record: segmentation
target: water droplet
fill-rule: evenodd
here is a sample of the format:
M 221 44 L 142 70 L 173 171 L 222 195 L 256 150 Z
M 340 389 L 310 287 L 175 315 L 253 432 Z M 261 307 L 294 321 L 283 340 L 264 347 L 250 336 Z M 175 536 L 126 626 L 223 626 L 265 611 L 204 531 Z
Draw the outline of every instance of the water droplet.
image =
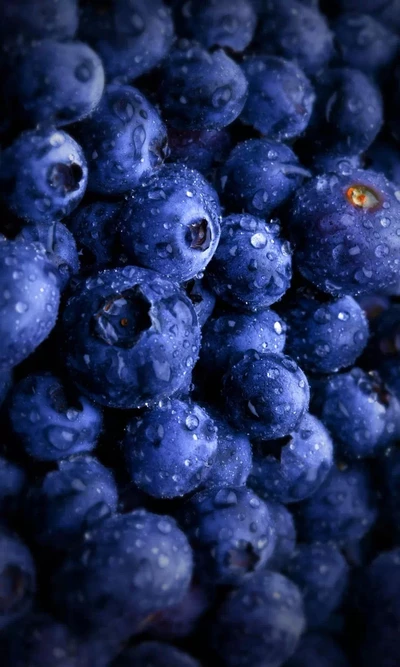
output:
M 261 232 L 255 234 L 251 236 L 250 242 L 253 247 L 257 249 L 261 249 L 265 247 L 267 243 L 267 237 Z
M 20 314 L 25 313 L 28 309 L 28 304 L 18 301 L 15 306 L 15 310 Z
M 211 101 L 213 107 L 218 109 L 225 106 L 232 98 L 232 91 L 230 87 L 226 85 L 218 88 L 215 90 L 212 96 Z
M 188 430 L 193 431 L 197 429 L 199 425 L 199 419 L 194 415 L 188 415 L 185 421 L 185 424 L 188 429 Z

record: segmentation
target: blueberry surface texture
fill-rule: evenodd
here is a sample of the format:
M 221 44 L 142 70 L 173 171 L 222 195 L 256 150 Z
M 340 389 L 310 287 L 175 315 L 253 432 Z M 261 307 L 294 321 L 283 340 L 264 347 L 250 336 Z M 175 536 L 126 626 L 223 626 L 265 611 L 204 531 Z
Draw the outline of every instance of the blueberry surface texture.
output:
M 91 451 L 95 447 L 102 428 L 102 415 L 100 409 L 83 396 L 77 396 L 75 391 L 68 390 L 60 379 L 50 374 L 28 376 L 14 386 L 10 400 L 10 418 L 14 431 L 18 436 L 25 451 L 34 458 L 41 461 L 57 461 L 73 454 Z
M 0 158 L 0 184 L 5 202 L 16 215 L 29 222 L 41 222 L 50 223 L 66 216 L 79 204 L 86 190 L 88 174 L 87 165 L 81 148 L 72 137 L 61 130 L 42 129 L 29 131 L 21 134 L 12 145 L 3 152 Z
M 240 115 L 247 97 L 247 81 L 239 65 L 221 49 L 209 52 L 194 42 L 182 40 L 172 52 L 164 64 L 162 86 L 160 91 L 162 108 L 166 118 L 174 128 L 193 130 L 220 129 L 229 125 Z
M 117 251 L 117 241 L 118 219 L 120 206 L 120 202 L 96 201 L 79 207 L 65 220 L 65 224 L 72 233 L 77 245 L 82 270 L 91 271 L 110 267 L 116 259 Z
M 299 67 L 291 61 L 274 56 L 254 56 L 245 60 L 242 67 L 249 84 L 247 100 L 241 116 L 243 122 L 250 125 L 268 138 L 279 141 L 288 141 L 301 135 L 309 123 L 315 99 L 315 94 L 312 84 Z
M 301 166 L 297 157 L 289 146 L 269 139 L 250 139 L 238 144 L 232 151 L 220 172 L 220 185 L 222 199 L 229 212 L 245 212 L 256 216 L 267 217 L 288 200 L 303 181 L 310 173 Z
M 254 35 L 257 19 L 251 0 L 205 0 L 191 0 L 182 7 L 182 16 L 186 29 L 191 36 L 209 49 L 217 46 L 229 49 L 235 52 L 243 52 L 250 44 Z
M 194 495 L 188 502 L 183 511 L 183 524 L 193 547 L 198 576 L 203 580 L 216 584 L 239 585 L 255 572 L 265 567 L 274 550 L 275 542 L 274 527 L 266 504 L 250 490 L 243 487 L 215 487 Z
M 124 268 L 103 271 L 81 283 L 66 305 L 63 320 L 63 337 L 67 366 L 78 387 L 93 400 L 103 405 L 120 408 L 136 408 L 151 404 L 167 397 L 183 385 L 198 356 L 200 333 L 196 315 L 190 301 L 176 285 L 145 269 L 128 266 Z
M 218 196 L 212 187 L 199 172 L 177 165 L 166 165 L 153 176 L 143 182 L 122 207 L 120 218 L 120 233 L 123 246 L 129 258 L 136 263 L 160 273 L 171 280 L 178 282 L 184 282 L 192 279 L 204 270 L 216 251 L 220 235 L 220 208 Z
M 267 222 L 261 218 L 248 214 L 233 214 L 222 220 L 220 241 L 208 272 L 209 283 L 218 297 L 240 310 L 251 311 L 264 310 L 279 300 L 289 288 L 292 277 L 292 256 L 290 244 L 283 236 L 279 220 L 275 219 Z
M 176 400 L 172 400 L 163 406 L 157 406 L 142 417 L 129 423 L 124 439 L 125 456 L 129 473 L 138 488 L 152 496 L 159 498 L 172 498 L 182 496 L 196 489 L 208 476 L 214 463 L 218 446 L 217 429 L 207 412 L 197 405 Z
M 60 294 L 57 271 L 52 262 L 47 257 L 43 247 L 35 244 L 29 245 L 22 243 L 0 240 L 0 335 L 2 340 L 0 355 L 0 370 L 5 373 L 28 357 L 47 337 L 55 325 L 59 308 Z
M 106 195 L 121 195 L 136 187 L 141 178 L 150 175 L 162 165 L 167 153 L 167 135 L 165 126 L 155 108 L 140 91 L 130 86 L 114 83 L 106 86 L 104 94 L 96 110 L 83 122 L 76 126 L 75 133 L 83 148 L 89 167 L 88 187 L 90 191 Z
M 232 367 L 224 377 L 223 386 L 223 394 L 225 401 L 225 408 L 229 419 L 235 427 L 242 430 L 253 438 L 270 439 L 288 436 L 299 424 L 309 406 L 309 386 L 306 377 L 295 361 L 286 355 L 269 353 L 262 354 L 250 349 Z

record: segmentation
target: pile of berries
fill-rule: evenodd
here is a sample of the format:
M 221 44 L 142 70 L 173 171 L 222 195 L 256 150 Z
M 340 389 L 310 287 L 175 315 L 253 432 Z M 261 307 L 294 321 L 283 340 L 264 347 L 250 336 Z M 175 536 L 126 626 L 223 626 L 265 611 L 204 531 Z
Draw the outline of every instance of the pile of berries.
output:
M 396 667 L 400 666 L 400 0 L 0 0 L 0 425 L 0 663 L 4 667 Z

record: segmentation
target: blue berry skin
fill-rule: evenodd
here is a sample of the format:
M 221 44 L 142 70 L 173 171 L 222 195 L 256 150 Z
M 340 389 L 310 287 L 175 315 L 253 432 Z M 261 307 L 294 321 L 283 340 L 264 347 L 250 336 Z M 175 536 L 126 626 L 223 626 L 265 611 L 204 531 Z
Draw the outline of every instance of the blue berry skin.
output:
M 215 462 L 203 485 L 206 488 L 229 486 L 245 486 L 252 467 L 252 450 L 250 440 L 245 434 L 235 430 L 226 422 L 224 416 L 218 413 L 210 412 L 218 433 L 218 444 Z
M 228 48 L 235 52 L 243 52 L 250 44 L 254 35 L 257 19 L 251 0 L 196 0 L 192 0 L 181 9 L 186 30 L 207 49 L 214 47 Z
M 170 162 L 183 164 L 192 169 L 196 169 L 206 176 L 210 174 L 214 163 L 220 163 L 224 162 L 230 151 L 232 146 L 232 141 L 228 129 L 224 128 L 220 130 L 208 130 L 186 131 L 179 130 L 169 127 L 168 132 L 169 145 L 170 153 L 169 158 Z
M 201 618 L 210 607 L 213 599 L 213 592 L 208 588 L 202 587 L 197 583 L 192 583 L 186 594 L 181 601 L 177 604 L 148 618 L 145 627 L 146 635 L 159 640 L 168 641 L 179 640 L 188 637 L 194 632 Z
M 64 221 L 73 234 L 77 244 L 83 268 L 91 271 L 109 267 L 114 261 L 120 202 L 96 201 L 79 207 Z
M 121 195 L 136 187 L 141 178 L 149 176 L 161 166 L 167 154 L 167 134 L 165 126 L 154 106 L 137 89 L 127 85 L 109 84 L 106 88 L 100 104 L 91 116 L 77 126 L 75 132 L 82 145 L 89 167 L 88 190 L 105 195 Z
M 59 280 L 60 291 L 64 292 L 73 276 L 79 272 L 80 264 L 76 243 L 73 235 L 63 223 L 59 222 L 53 224 L 39 223 L 24 226 L 16 239 L 27 245 L 40 243 L 44 247 L 47 257 L 56 267 Z
M 360 459 L 376 455 L 399 437 L 399 427 L 400 405 L 398 400 L 386 387 L 377 373 L 367 373 L 356 367 L 347 372 L 329 377 L 319 388 L 320 418 L 330 432 L 336 444 L 338 452 L 348 459 Z
M 137 510 L 132 513 L 110 517 L 88 532 L 84 542 L 69 552 L 53 580 L 52 591 L 54 603 L 60 616 L 65 618 L 69 625 L 81 629 L 89 627 L 105 631 L 112 636 L 113 631 L 119 636 L 128 639 L 146 616 L 178 603 L 184 596 L 189 586 L 192 574 L 192 553 L 186 538 L 171 517 L 156 515 L 144 510 Z
M 12 374 L 10 370 L 0 371 L 0 408 L 3 403 L 12 385 Z
M 348 582 L 349 568 L 344 558 L 336 546 L 329 544 L 315 544 L 305 545 L 299 544 L 293 554 L 286 568 L 286 575 L 298 585 L 303 594 L 305 612 L 308 628 L 319 628 L 324 626 L 332 613 L 342 602 Z
M 60 127 L 81 120 L 94 111 L 102 97 L 104 86 L 104 71 L 100 58 L 89 46 L 80 42 L 60 42 L 53 40 L 46 40 L 32 45 L 17 62 L 12 78 L 20 112 L 24 120 L 32 126 L 42 123 Z
M 3 630 L 22 617 L 30 611 L 36 590 L 36 568 L 31 553 L 22 541 L 16 536 L 2 528 L 0 532 L 0 578 L 2 594 L 2 602 L 0 612 L 0 630 Z
M 382 172 L 386 177 L 386 178 L 399 186 L 400 184 L 400 151 L 396 144 L 378 138 L 369 148 L 364 157 L 366 163 L 369 168 L 376 172 Z
M 23 468 L 8 460 L 0 456 L 0 516 L 2 522 L 12 522 L 20 506 L 21 500 L 26 488 L 26 474 Z
M 312 84 L 302 71 L 294 62 L 274 56 L 254 56 L 245 60 L 242 67 L 249 84 L 247 100 L 241 116 L 241 120 L 269 138 L 278 141 L 287 141 L 299 137 L 304 131 L 309 123 L 315 99 L 315 94 Z
M 200 667 L 200 663 L 183 651 L 171 645 L 155 641 L 145 641 L 133 647 L 129 647 L 122 652 L 113 663 L 113 667 Z
M 364 619 L 365 632 L 363 636 L 363 642 L 360 650 L 362 667 L 372 667 L 378 664 L 384 667 L 396 667 L 400 660 L 400 645 L 398 639 L 398 631 L 400 620 L 400 548 L 396 548 L 389 551 L 380 553 L 364 572 L 363 585 L 363 605 L 361 609 Z
M 376 75 L 390 67 L 399 49 L 399 40 L 398 36 L 378 20 L 367 14 L 345 13 L 340 15 L 333 25 L 336 46 L 340 59 L 346 66 L 351 67 L 372 75 Z
M 177 129 L 192 130 L 221 129 L 231 124 L 240 114 L 245 104 L 247 93 L 247 81 L 240 67 L 221 48 L 210 53 L 195 43 L 181 40 L 164 63 L 161 89 L 160 91 L 163 114 L 171 125 Z
M 103 405 L 125 409 L 143 407 L 168 397 L 183 386 L 197 359 L 200 342 L 200 330 L 195 312 L 189 300 L 176 285 L 165 280 L 155 273 L 141 268 L 127 266 L 123 268 L 102 271 L 82 282 L 65 306 L 63 320 L 63 340 L 66 365 L 78 387 L 92 399 Z
M 265 309 L 279 300 L 289 288 L 292 276 L 292 257 L 290 244 L 282 236 L 279 221 L 275 219 L 269 222 L 249 214 L 233 214 L 222 220 L 220 242 L 207 273 L 209 284 L 219 298 L 240 310 L 255 312 Z
M 324 175 L 329 173 L 343 176 L 347 176 L 357 169 L 361 169 L 364 163 L 363 158 L 359 155 L 347 155 L 336 154 L 333 148 L 333 152 L 321 153 L 313 156 L 312 163 L 312 168 L 315 173 Z M 380 169 L 375 170 L 380 172 Z
M 215 252 L 220 236 L 220 208 L 217 194 L 200 173 L 181 165 L 166 165 L 155 174 L 140 185 L 122 207 L 120 219 L 120 233 L 122 244 L 129 259 L 140 265 L 158 272 L 171 280 L 182 282 L 190 280 L 205 269 Z
M 267 6 L 263 5 L 259 20 L 258 45 L 261 52 L 280 56 L 292 60 L 300 66 L 307 75 L 315 75 L 320 70 L 327 66 L 334 52 L 333 45 L 333 36 L 326 19 L 318 9 L 296 0 L 272 0 Z
M 119 651 L 117 643 L 108 637 L 81 637 L 65 625 L 46 613 L 35 611 L 25 617 L 22 622 L 14 625 L 7 634 L 6 640 L 2 645 L 2 658 L 5 658 L 5 667 L 58 667 L 109 667 L 110 661 Z
M 62 39 L 69 39 L 74 37 L 78 26 L 78 0 L 64 0 L 60 2 L 53 0 L 36 0 L 33 8 L 31 0 L 19 0 L 11 3 L 6 0 L 2 0 L 1 7 L 3 21 L 0 29 L 2 40 L 14 44 L 22 40 L 28 44 L 35 40 L 39 40 L 47 38 Z
M 182 496 L 195 490 L 208 476 L 214 463 L 218 446 L 217 430 L 212 420 L 204 409 L 193 403 L 188 403 L 176 399 L 158 406 L 136 419 L 130 421 L 124 438 L 124 449 L 126 462 L 129 474 L 135 484 L 139 489 L 156 498 L 174 498 Z
M 118 79 L 122 82 L 128 83 L 153 69 L 167 56 L 174 39 L 174 28 L 170 10 L 161 0 L 118 0 L 111 5 L 110 11 L 104 11 L 104 6 L 88 3 L 82 9 L 80 24 L 80 35 L 82 39 L 92 45 L 102 58 L 106 75 L 108 80 Z
M 303 372 L 291 358 L 282 354 L 269 353 L 262 355 L 251 349 L 238 361 L 224 377 L 223 390 L 226 413 L 233 426 L 247 433 L 250 437 L 268 440 L 288 436 L 300 423 L 309 406 L 309 387 L 307 379 Z
M 301 421 L 296 430 L 282 440 L 262 441 L 253 445 L 253 467 L 249 479 L 249 484 L 258 495 L 266 500 L 270 498 L 285 504 L 301 501 L 313 495 L 326 478 L 333 463 L 333 445 L 329 434 L 321 422 L 310 414 L 306 414 Z
M 274 550 L 275 542 L 274 527 L 266 504 L 249 489 L 229 486 L 208 489 L 193 496 L 184 508 L 183 515 L 183 525 L 193 548 L 197 574 L 201 581 L 217 585 L 226 585 L 235 586 L 242 585 L 245 580 L 266 565 Z
M 234 363 L 248 350 L 255 350 L 261 354 L 267 352 L 279 353 L 284 350 L 286 335 L 286 326 L 277 314 L 268 309 L 254 314 L 241 314 L 233 313 L 222 315 L 208 320 L 202 332 L 202 342 L 199 363 L 207 378 L 211 377 L 218 380 L 229 368 L 230 364 Z
M 332 373 L 344 368 L 352 366 L 363 351 L 367 343 L 369 332 L 368 323 L 364 312 L 358 303 L 350 296 L 331 298 L 314 293 L 307 289 L 300 289 L 295 294 L 288 307 L 284 312 L 284 318 L 288 326 L 286 351 L 291 356 L 307 371 L 314 373 Z
M 339 5 L 341 12 L 348 12 L 365 13 L 370 15 L 380 22 L 392 29 L 398 30 L 400 26 L 400 5 L 399 0 L 340 0 Z
M 306 542 L 332 542 L 340 546 L 359 541 L 367 534 L 374 524 L 377 517 L 377 503 L 370 476 L 367 469 L 361 464 L 356 463 L 348 466 L 337 467 L 333 466 L 327 478 L 313 496 L 302 503 L 299 509 L 299 538 Z
M 318 667 L 350 667 L 350 663 L 342 650 L 336 642 L 328 634 L 317 632 L 311 632 L 306 634 L 301 638 L 296 651 L 292 657 L 285 663 L 285 667 L 314 667 L 318 664 Z
M 56 323 L 60 297 L 57 272 L 54 266 L 48 259 L 42 247 L 38 245 L 30 245 L 9 241 L 0 241 L 0 338 L 1 342 L 0 355 L 0 373 L 7 372 L 29 356 L 47 337 Z
M 78 206 L 86 190 L 88 173 L 86 162 L 81 148 L 74 139 L 63 131 L 43 128 L 22 133 L 11 146 L 2 153 L 0 165 L 0 178 L 6 203 L 16 215 L 29 222 L 43 222 L 49 224 L 66 216 Z
M 83 532 L 90 529 L 116 512 L 118 501 L 117 487 L 111 471 L 103 466 L 96 458 L 81 455 L 59 462 L 56 470 L 48 472 L 37 488 L 33 488 L 31 493 L 28 497 L 29 507 L 27 511 L 31 518 L 34 538 L 39 544 L 54 549 L 61 550 L 68 549 L 79 539 Z
M 61 380 L 50 374 L 36 374 L 27 377 L 16 384 L 13 389 L 10 399 L 9 415 L 13 429 L 21 441 L 25 451 L 36 460 L 43 461 L 57 461 L 73 454 L 90 451 L 95 447 L 102 428 L 102 415 L 98 407 L 93 405 L 84 396 L 74 396 L 71 400 Z
M 388 181 L 383 175 L 373 172 L 358 170 L 348 175 L 322 176 L 313 179 L 295 193 L 289 219 L 290 235 L 296 250 L 297 265 L 303 276 L 321 290 L 334 295 L 348 294 L 352 296 L 379 292 L 395 282 L 398 276 L 398 256 L 400 249 L 400 202 L 396 197 L 396 186 Z
M 296 542 L 296 530 L 293 517 L 289 510 L 283 505 L 274 501 L 268 500 L 267 505 L 275 530 L 275 548 L 271 558 L 268 564 L 268 568 L 273 571 L 282 571 L 285 567 L 289 559 L 295 548 Z
M 185 291 L 193 306 L 197 316 L 200 327 L 203 327 L 212 314 L 215 306 L 216 298 L 214 294 L 202 280 L 196 278 L 187 282 L 185 286 Z
M 297 157 L 289 146 L 267 139 L 250 139 L 240 143 L 234 148 L 220 172 L 220 178 L 222 198 L 230 212 L 246 212 L 255 216 L 267 218 L 273 211 L 286 202 L 309 174 L 300 164 Z
M 222 604 L 212 629 L 215 649 L 227 667 L 277 667 L 283 664 L 294 652 L 305 626 L 302 596 L 297 586 L 283 575 L 268 571 L 261 571 L 248 580 L 238 589 L 232 592 Z
M 368 76 L 359 70 L 344 67 L 331 69 L 322 73 L 315 82 L 316 100 L 307 138 L 311 143 L 313 153 L 331 152 L 341 155 L 353 156 L 366 151 L 375 139 L 383 124 L 383 103 L 381 94 L 378 88 Z

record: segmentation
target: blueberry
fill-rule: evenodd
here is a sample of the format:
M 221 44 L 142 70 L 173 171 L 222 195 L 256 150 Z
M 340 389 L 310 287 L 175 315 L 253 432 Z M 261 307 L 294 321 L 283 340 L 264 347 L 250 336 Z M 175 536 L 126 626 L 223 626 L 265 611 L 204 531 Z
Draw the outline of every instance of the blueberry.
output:
M 303 275 L 322 291 L 337 295 L 343 294 L 352 295 L 374 293 L 394 283 L 398 275 L 397 257 L 400 244 L 400 201 L 396 196 L 397 188 L 380 173 L 358 170 L 348 175 L 320 176 L 311 180 L 295 193 L 289 221 L 291 237 L 296 249 L 297 265 Z
M 313 113 L 306 137 L 314 154 L 332 152 L 338 155 L 357 155 L 367 150 L 376 137 L 383 124 L 383 104 L 381 95 L 379 90 L 366 74 L 358 70 L 344 67 L 340 68 L 330 69 L 322 73 L 315 82 L 315 88 L 317 95 Z
M 346 656 L 336 641 L 327 634 L 320 632 L 311 632 L 306 634 L 301 638 L 296 651 L 285 665 L 285 667 L 314 667 L 316 664 L 319 667 L 350 667 L 350 664 Z
M 279 353 L 283 351 L 286 337 L 286 326 L 273 310 L 268 309 L 254 314 L 240 314 L 234 313 L 221 315 L 215 318 L 209 319 L 204 328 L 202 338 L 202 343 L 200 355 L 200 368 L 208 378 L 219 380 L 222 375 L 228 370 L 230 365 L 240 358 L 242 354 L 248 350 L 255 350 L 260 353 L 269 352 Z
M 142 177 L 148 176 L 161 166 L 167 154 L 167 135 L 165 126 L 154 106 L 135 88 L 125 85 L 111 84 L 106 87 L 100 103 L 92 115 L 77 126 L 75 133 L 83 148 L 89 167 L 89 176 L 88 187 L 90 191 L 107 195 L 118 195 L 123 194 L 136 187 Z
M 120 202 L 95 201 L 86 205 L 82 205 L 77 209 L 66 219 L 65 223 L 74 235 L 79 251 L 80 257 L 83 267 L 92 270 L 107 268 L 112 264 L 115 257 L 116 240 Z
M 200 331 L 195 312 L 189 300 L 175 285 L 148 270 L 128 266 L 124 268 L 101 271 L 80 284 L 65 306 L 63 320 L 63 341 L 66 364 L 78 387 L 93 400 L 110 407 L 133 408 L 155 403 L 168 396 L 182 387 L 198 356 L 200 337 Z
M 351 459 L 358 459 L 376 455 L 389 444 L 399 437 L 400 402 L 386 387 L 377 373 L 367 373 L 356 367 L 345 373 L 331 376 L 319 387 L 320 418 L 330 432 L 337 445 L 337 450 L 345 457 Z
M 245 486 L 252 466 L 252 452 L 250 440 L 245 434 L 235 430 L 225 421 L 224 416 L 213 411 L 210 413 L 218 431 L 218 444 L 215 462 L 207 478 L 203 484 L 206 488 L 226 486 Z
M 196 489 L 208 476 L 213 466 L 217 450 L 217 430 L 212 420 L 204 409 L 197 405 L 177 400 L 173 400 L 164 405 L 156 407 L 139 418 L 129 422 L 124 439 L 124 449 L 128 472 L 138 488 L 152 496 L 159 498 L 172 498 L 182 496 Z
M 0 178 L 6 203 L 15 214 L 30 222 L 41 222 L 50 223 L 66 216 L 80 203 L 86 188 L 88 170 L 82 150 L 72 137 L 60 130 L 39 129 L 22 133 L 11 146 L 2 153 L 0 167 Z
M 192 553 L 186 538 L 171 517 L 156 515 L 144 510 L 138 510 L 128 514 L 115 516 L 105 520 L 96 528 L 86 533 L 85 540 L 68 554 L 53 579 L 52 596 L 59 615 L 66 619 L 71 627 L 100 629 L 112 635 L 113 631 L 122 638 L 128 639 L 138 626 L 148 615 L 178 603 L 186 594 L 192 575 Z
M 129 647 L 123 651 L 113 663 L 114 667 L 200 667 L 200 663 L 183 651 L 171 645 L 155 641 L 145 641 L 133 647 Z
M 214 294 L 202 280 L 194 278 L 186 283 L 185 288 L 186 293 L 192 304 L 196 313 L 200 327 L 203 327 L 204 325 L 211 316 L 215 306 L 216 298 Z
M 278 301 L 285 293 L 289 287 L 292 276 L 292 258 L 290 245 L 282 236 L 279 221 L 275 219 L 269 222 L 249 214 L 233 214 L 222 220 L 221 239 L 207 274 L 211 286 L 218 297 L 241 310 L 250 311 L 263 310 Z
M 269 514 L 267 505 L 250 490 L 243 487 L 229 487 L 210 488 L 193 496 L 183 509 L 183 524 L 193 547 L 198 576 L 203 581 L 221 585 L 242 585 L 245 580 L 255 572 L 265 567 L 274 550 L 275 542 L 274 527 Z
M 332 465 L 333 455 L 333 445 L 329 434 L 321 422 L 310 414 L 305 414 L 296 429 L 291 434 L 284 438 L 276 440 L 255 442 L 253 448 L 253 467 L 249 479 L 249 485 L 263 498 L 267 500 L 270 498 L 286 504 L 303 500 L 313 495 L 326 478 Z
M 31 553 L 22 541 L 16 536 L 2 528 L 0 534 L 0 629 L 3 630 L 22 617 L 30 611 L 36 589 L 36 568 Z
M 13 389 L 10 400 L 10 418 L 14 431 L 19 437 L 26 452 L 35 459 L 43 461 L 56 461 L 76 453 L 90 451 L 95 447 L 102 428 L 102 416 L 99 408 L 91 404 L 85 397 L 69 395 L 66 387 L 60 379 L 50 374 L 35 374 L 27 377 L 16 384 Z
M 80 42 L 61 42 L 53 40 L 44 40 L 27 49 L 17 62 L 15 71 L 12 76 L 13 85 L 23 119 L 33 126 L 40 123 L 52 124 L 57 127 L 63 126 L 82 119 L 90 114 L 97 106 L 103 93 L 104 85 L 104 70 L 100 59 L 90 47 Z
M 286 202 L 309 174 L 300 164 L 292 149 L 281 143 L 266 139 L 250 139 L 236 145 L 220 172 L 220 178 L 222 197 L 229 211 L 240 212 L 244 211 L 253 215 L 267 218 L 273 211 Z
M 274 501 L 268 500 L 267 505 L 275 530 L 275 548 L 271 558 L 268 563 L 268 569 L 275 571 L 280 571 L 284 569 L 290 557 L 294 550 L 296 543 L 296 530 L 293 517 L 289 510 L 283 505 Z
M 400 657 L 400 645 L 398 639 L 398 630 L 400 619 L 400 548 L 378 554 L 364 573 L 363 584 L 363 605 L 361 610 L 363 616 L 365 631 L 361 648 L 361 667 L 372 667 L 378 663 L 384 667 L 393 667 L 399 663 Z
M 331 615 L 339 606 L 342 602 L 347 585 L 349 568 L 344 558 L 336 546 L 328 544 L 317 544 L 305 545 L 299 544 L 293 554 L 286 567 L 286 573 L 299 587 L 303 594 L 305 613 L 309 629 L 323 627 Z
M 347 176 L 357 169 L 361 169 L 363 165 L 363 160 L 361 155 L 348 155 L 336 154 L 334 148 L 330 151 L 316 154 L 312 156 L 312 168 L 315 173 L 322 174 L 333 174 Z M 305 146 L 310 144 L 307 139 L 303 142 Z
M 389 28 L 397 30 L 400 26 L 400 5 L 399 0 L 338 0 L 339 7 L 342 12 L 350 12 L 365 13 L 370 15 L 380 22 L 388 26 Z
M 332 467 L 327 478 L 311 498 L 303 502 L 300 506 L 299 522 L 300 538 L 307 542 L 331 542 L 342 545 L 361 540 L 372 527 L 377 517 L 377 509 L 375 493 L 372 488 L 372 483 L 368 470 L 361 464 L 356 463 L 348 466 Z
M 314 90 L 309 80 L 302 71 L 294 62 L 274 56 L 253 56 L 244 61 L 242 67 L 249 84 L 247 100 L 240 119 L 254 128 L 270 139 L 281 141 L 291 140 L 302 134 L 309 123 L 315 99 Z
M 7 667 L 65 667 L 94 667 L 109 667 L 110 661 L 118 652 L 118 648 L 110 638 L 98 637 L 82 637 L 74 632 L 67 626 L 46 613 L 36 611 L 31 613 L 9 631 L 2 649 L 5 653 Z
M 315 293 L 310 290 L 301 289 L 296 292 L 288 307 L 284 312 L 284 318 L 288 326 L 286 351 L 291 356 L 307 371 L 315 373 L 332 373 L 344 368 L 351 366 L 362 353 L 367 343 L 369 334 L 367 319 L 360 305 L 350 296 L 332 298 Z
M 1 341 L 0 364 L 0 372 L 7 372 L 26 358 L 46 339 L 56 322 L 60 298 L 57 273 L 55 267 L 47 258 L 43 247 L 39 245 L 26 245 L 22 243 L 8 241 L 0 242 L 0 337 Z
M 205 269 L 216 250 L 220 235 L 220 209 L 217 194 L 201 174 L 182 165 L 166 165 L 150 178 L 146 180 L 135 190 L 122 208 L 120 220 L 122 244 L 129 258 L 141 265 L 159 272 L 169 279 L 179 282 L 190 280 Z
M 298 587 L 283 575 L 273 572 L 263 571 L 256 574 L 235 591 L 230 594 L 222 604 L 217 617 L 213 623 L 212 631 L 215 649 L 227 667 L 276 667 L 283 664 L 294 652 L 305 625 L 302 597 Z
M 263 53 L 270 53 L 274 55 L 282 56 L 297 63 L 307 75 L 314 75 L 328 64 L 333 54 L 333 36 L 330 30 L 326 19 L 316 7 L 308 6 L 303 2 L 295 0 L 273 0 L 268 3 L 263 3 L 259 20 L 258 41 L 259 50 Z
M 219 130 L 194 130 L 190 131 L 178 130 L 169 126 L 168 131 L 169 146 L 170 152 L 169 158 L 171 162 L 183 164 L 190 168 L 200 171 L 203 175 L 208 176 L 212 169 L 214 163 L 223 163 L 230 151 L 232 142 L 228 129 L 224 128 Z
M 16 240 L 25 244 L 40 243 L 44 247 L 48 259 L 55 265 L 59 279 L 60 290 L 65 291 L 72 276 L 79 272 L 80 264 L 75 240 L 73 235 L 63 223 L 56 222 L 50 225 L 43 223 L 39 223 L 24 226 Z
M 230 49 L 236 52 L 244 51 L 250 44 L 254 35 L 257 19 L 251 0 L 203 0 L 191 0 L 182 7 L 182 13 L 186 29 L 190 34 L 207 48 L 211 48 L 217 46 Z
M 192 130 L 221 129 L 231 124 L 241 114 L 247 95 L 247 81 L 240 67 L 221 48 L 211 53 L 194 43 L 182 39 L 164 63 L 161 88 L 160 93 L 163 113 L 172 126 L 178 129 Z
M 1 520 L 12 524 L 15 518 L 16 513 L 20 508 L 20 503 L 26 488 L 27 480 L 27 476 L 23 468 L 1 456 L 0 459 L 0 512 Z
M 223 391 L 227 416 L 234 426 L 254 438 L 270 439 L 284 437 L 290 434 L 299 424 L 308 408 L 309 398 L 309 385 L 304 373 L 291 358 L 282 354 L 267 353 L 262 355 L 251 349 L 234 365 L 224 378 Z
M 78 24 L 78 0 L 64 0 L 60 2 L 53 0 L 36 0 L 33 7 L 31 0 L 20 0 L 11 3 L 6 0 L 1 1 L 1 11 L 4 20 L 0 29 L 2 40 L 11 44 L 25 40 L 28 44 L 33 40 L 39 40 L 44 38 L 67 39 L 74 37 Z
M 373 75 L 389 68 L 396 56 L 399 46 L 399 38 L 390 28 L 385 26 L 371 15 L 354 13 L 344 13 L 339 16 L 333 26 L 336 44 L 339 54 L 340 60 L 346 65 Z
M 118 497 L 116 485 L 112 473 L 93 457 L 80 455 L 59 462 L 57 469 L 48 473 L 28 497 L 29 504 L 28 513 L 31 517 L 34 539 L 40 544 L 57 550 L 68 549 L 81 537 L 82 533 L 116 512 Z
M 116 0 L 116 2 L 101 4 L 88 3 L 84 5 L 80 22 L 80 34 L 83 40 L 88 42 L 101 55 L 108 81 L 117 78 L 125 82 L 132 81 L 155 67 L 167 56 L 174 38 L 174 26 L 169 8 L 160 0 Z

